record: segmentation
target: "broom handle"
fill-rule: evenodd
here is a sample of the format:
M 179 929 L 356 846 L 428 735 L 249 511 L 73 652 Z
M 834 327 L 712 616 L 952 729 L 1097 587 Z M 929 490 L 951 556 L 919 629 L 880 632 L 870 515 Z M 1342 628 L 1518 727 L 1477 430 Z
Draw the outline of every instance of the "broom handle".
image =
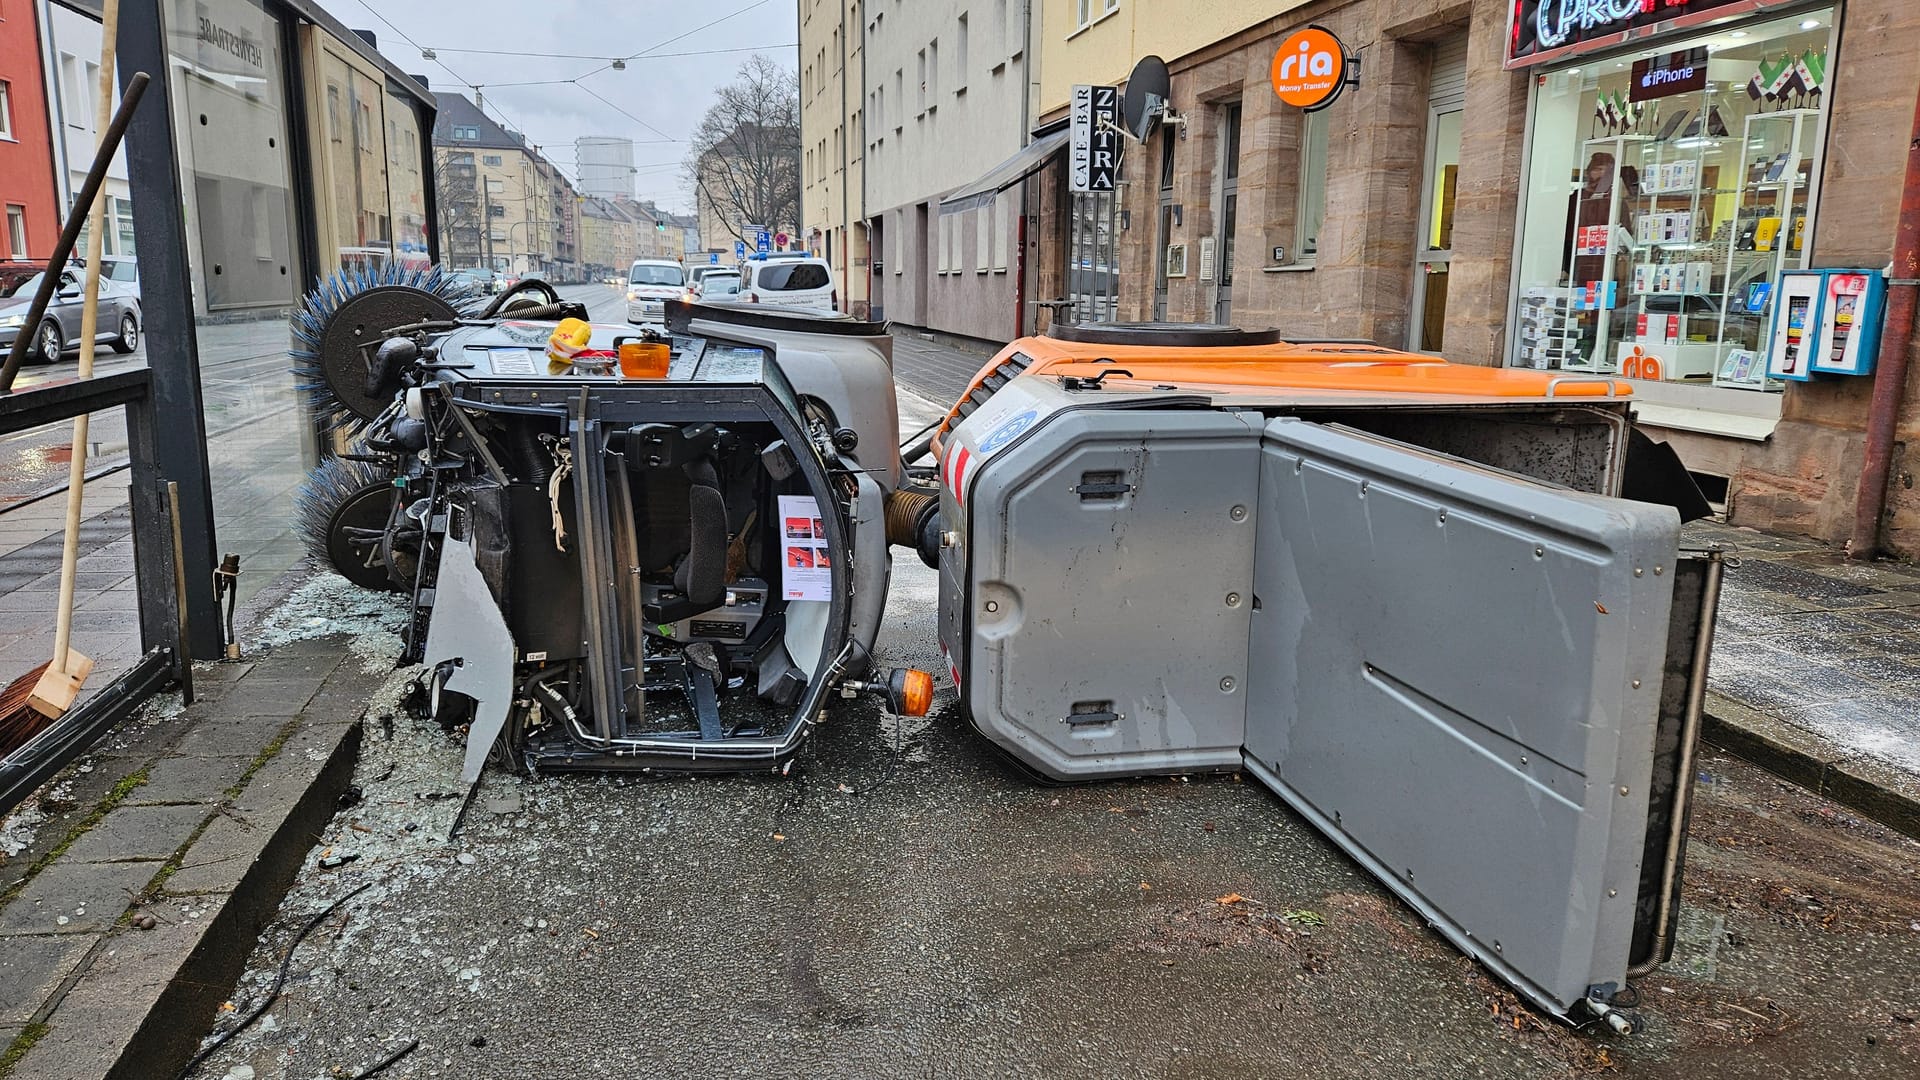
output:
M 74 416 L 61 573 L 51 671 L 66 673 L 70 650 L 80 522 L 82 515 L 88 447 L 90 414 L 84 412 Z M 99 285 L 106 219 L 105 197 L 96 189 L 91 203 L 87 243 L 78 379 L 92 378 L 98 322 Z M 95 128 L 106 140 L 112 119 L 116 61 L 118 0 L 105 0 L 103 7 L 101 52 Z

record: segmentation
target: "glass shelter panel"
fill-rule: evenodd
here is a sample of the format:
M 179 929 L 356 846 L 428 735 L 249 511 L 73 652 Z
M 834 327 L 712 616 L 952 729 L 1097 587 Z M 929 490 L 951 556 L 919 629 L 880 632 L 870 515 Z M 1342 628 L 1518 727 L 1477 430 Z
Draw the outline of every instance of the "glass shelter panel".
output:
M 280 20 L 249 0 L 168 0 L 163 10 L 173 68 L 169 76 L 186 204 L 184 208 L 217 540 L 222 551 L 240 555 L 242 600 L 301 557 L 300 543 L 291 533 L 293 493 L 314 458 L 314 442 L 287 358 L 289 309 L 298 299 L 300 281 L 288 153 L 285 38 Z

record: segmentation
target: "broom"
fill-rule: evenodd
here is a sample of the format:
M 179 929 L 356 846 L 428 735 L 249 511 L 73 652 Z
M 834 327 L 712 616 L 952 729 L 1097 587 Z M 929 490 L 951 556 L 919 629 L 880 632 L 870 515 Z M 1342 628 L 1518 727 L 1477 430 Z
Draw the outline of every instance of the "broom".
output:
M 113 109 L 118 0 L 105 0 L 96 123 L 102 134 L 101 144 L 38 291 L 28 317 L 0 374 L 0 390 L 9 390 L 31 334 L 27 328 L 37 327 L 71 253 L 82 221 L 89 221 L 78 379 L 92 378 L 106 208 L 98 192 L 129 118 L 148 81 L 144 72 L 134 75 L 117 113 Z M 72 617 L 89 432 L 89 415 L 83 412 L 73 419 L 72 448 L 54 648 L 50 661 L 0 690 L 0 756 L 8 755 L 73 706 L 94 662 L 71 647 Z

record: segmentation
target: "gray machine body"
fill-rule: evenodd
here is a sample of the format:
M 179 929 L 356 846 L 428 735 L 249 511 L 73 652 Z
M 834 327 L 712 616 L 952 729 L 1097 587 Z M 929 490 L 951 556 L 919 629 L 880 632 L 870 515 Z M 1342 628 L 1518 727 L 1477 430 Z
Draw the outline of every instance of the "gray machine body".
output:
M 1668 656 L 1691 641 L 1669 642 L 1680 521 L 1673 508 L 1616 498 L 1624 407 L 1585 430 L 1588 452 L 1555 451 L 1554 474 L 1601 491 L 1582 491 L 1369 433 L 1324 409 L 1297 415 L 1234 397 L 1067 387 L 1054 378 L 1015 379 L 954 430 L 942 454 L 943 512 L 954 539 L 943 553 L 940 637 L 972 723 L 1023 765 L 1059 781 L 1244 767 L 1452 939 L 1538 1004 L 1562 1014 L 1621 988 L 1651 911 L 1642 863 L 1665 842 L 1666 803 L 1650 818 L 1657 745 Z M 1352 416 L 1368 426 L 1455 430 L 1432 414 L 1409 426 L 1375 408 Z M 1502 404 L 1457 402 L 1463 416 Z

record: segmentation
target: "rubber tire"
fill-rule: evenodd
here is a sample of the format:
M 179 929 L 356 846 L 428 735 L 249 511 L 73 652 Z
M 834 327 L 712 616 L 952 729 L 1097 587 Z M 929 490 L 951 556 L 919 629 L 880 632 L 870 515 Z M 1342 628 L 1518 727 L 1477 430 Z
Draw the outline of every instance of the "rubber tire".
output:
M 33 353 L 38 362 L 45 364 L 53 364 L 58 362 L 64 353 L 64 337 L 56 319 L 47 319 L 41 326 L 36 336 Z
M 119 326 L 119 334 L 109 343 L 115 353 L 124 355 L 134 352 L 138 346 L 139 338 L 139 328 L 137 316 L 131 310 L 122 314 Z

